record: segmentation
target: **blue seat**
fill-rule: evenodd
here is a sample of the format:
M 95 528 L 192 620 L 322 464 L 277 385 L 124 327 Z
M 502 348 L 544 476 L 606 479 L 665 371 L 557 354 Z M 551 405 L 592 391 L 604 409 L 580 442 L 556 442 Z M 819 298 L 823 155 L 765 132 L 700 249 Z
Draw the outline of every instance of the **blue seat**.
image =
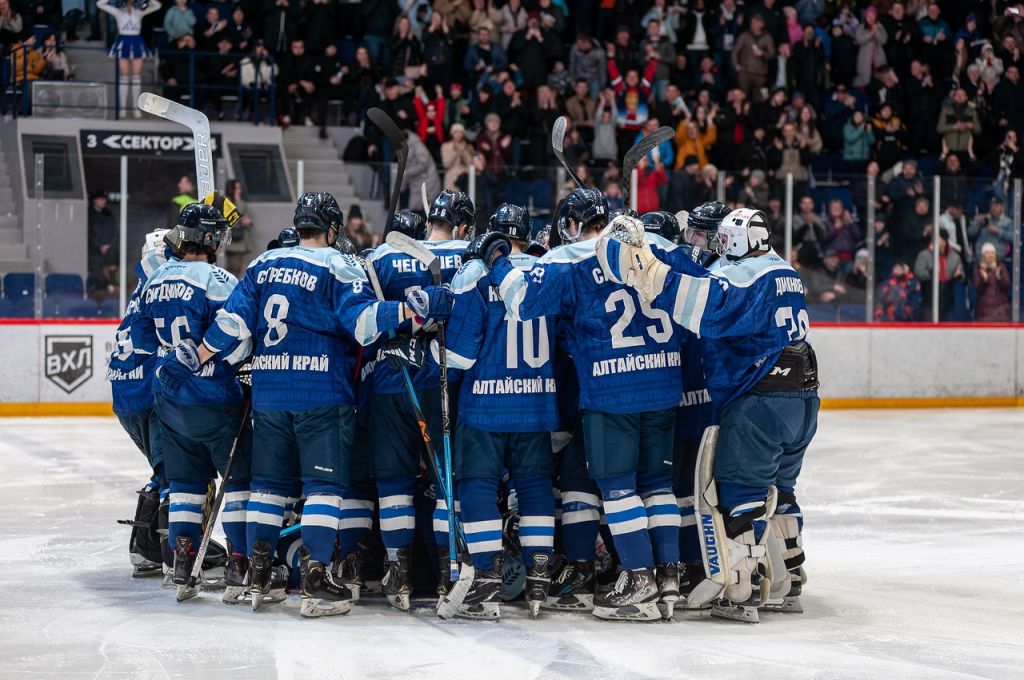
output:
M 81 275 L 70 273 L 52 273 L 45 276 L 45 292 L 48 297 L 63 297 L 80 299 L 84 297 L 84 283 Z
M 87 298 L 80 300 L 69 300 L 62 302 L 59 308 L 59 316 L 66 318 L 80 318 L 84 319 L 97 317 L 98 311 L 98 306 L 93 300 Z
M 3 282 L 4 298 L 15 302 L 27 298 L 31 298 L 35 295 L 36 281 L 36 277 L 34 273 L 14 272 L 4 275 Z
M 43 319 L 58 318 L 62 316 L 61 311 L 61 300 L 47 297 L 43 299 Z
M 838 317 L 837 308 L 835 305 L 828 303 L 807 304 L 808 316 L 812 322 L 819 322 L 823 323 L 836 322 Z
M 120 318 L 120 305 L 118 300 L 113 298 L 104 300 L 99 306 L 98 311 L 98 316 L 102 318 L 111 318 L 116 319 Z
M 839 306 L 838 313 L 839 321 L 845 323 L 857 323 L 866 321 L 866 309 L 865 305 L 857 304 L 844 304 Z

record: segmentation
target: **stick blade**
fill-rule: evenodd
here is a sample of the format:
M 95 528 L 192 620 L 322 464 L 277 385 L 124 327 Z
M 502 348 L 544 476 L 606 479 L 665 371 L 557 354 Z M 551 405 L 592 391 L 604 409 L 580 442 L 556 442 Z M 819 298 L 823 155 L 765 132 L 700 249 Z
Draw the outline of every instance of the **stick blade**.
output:
M 422 244 L 404 233 L 396 231 L 390 231 L 386 237 L 386 243 L 393 248 L 416 259 L 429 268 L 433 264 L 438 261 L 437 256 Z
M 172 102 L 164 97 L 148 92 L 142 92 L 138 98 L 138 109 L 161 117 L 165 117 Z
M 553 149 L 560 153 L 564 153 L 564 138 L 567 130 L 568 122 L 567 118 L 564 116 L 560 116 L 555 122 L 552 128 L 551 141 Z

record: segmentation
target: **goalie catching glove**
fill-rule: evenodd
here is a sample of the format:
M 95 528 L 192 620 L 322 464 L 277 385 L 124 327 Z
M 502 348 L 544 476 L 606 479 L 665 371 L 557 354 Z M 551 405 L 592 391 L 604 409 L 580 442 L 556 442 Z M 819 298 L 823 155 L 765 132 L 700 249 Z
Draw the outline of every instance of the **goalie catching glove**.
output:
M 603 230 L 596 243 L 596 253 L 602 272 L 607 280 L 633 287 L 643 301 L 651 301 L 662 292 L 670 267 L 656 258 L 646 239 L 644 225 L 640 220 L 628 215 L 618 215 Z

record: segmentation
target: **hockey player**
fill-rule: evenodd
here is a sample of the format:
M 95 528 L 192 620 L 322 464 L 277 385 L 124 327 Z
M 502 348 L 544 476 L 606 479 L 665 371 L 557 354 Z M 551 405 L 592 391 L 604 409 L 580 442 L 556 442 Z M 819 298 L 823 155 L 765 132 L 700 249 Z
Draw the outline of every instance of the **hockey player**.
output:
M 372 462 L 378 490 L 382 537 L 387 553 L 388 568 L 382 585 L 390 604 L 405 612 L 410 606 L 409 570 L 415 525 L 413 498 L 420 467 L 420 455 L 424 448 L 422 433 L 412 413 L 402 371 L 379 360 L 374 370 L 373 390 L 368 403 Z M 445 190 L 434 200 L 428 215 L 427 240 L 422 243 L 440 258 L 442 281 L 449 283 L 461 265 L 466 236 L 471 235 L 475 217 L 472 201 L 464 193 Z M 404 299 L 411 291 L 430 287 L 432 276 L 419 261 L 385 244 L 376 248 L 366 261 L 369 276 L 378 280 L 384 300 Z M 436 366 L 425 365 L 409 372 L 422 410 L 426 417 L 431 441 L 439 445 L 441 441 L 439 374 Z M 441 566 L 438 586 L 439 596 L 448 591 L 447 508 L 442 494 L 438 492 L 434 526 Z M 411 323 L 402 328 L 403 333 L 420 332 Z M 404 218 L 400 212 L 395 221 L 402 223 Z
M 447 358 L 449 367 L 465 371 L 459 398 L 459 417 L 456 429 L 456 476 L 467 545 L 474 570 L 474 580 L 458 611 L 463 616 L 490 618 L 499 617 L 498 599 L 502 578 L 502 521 L 496 501 L 504 469 L 509 471 L 518 502 L 520 543 L 526 570 L 526 600 L 534 617 L 547 596 L 554 534 L 554 500 L 551 492 L 552 456 L 550 432 L 559 429 L 551 341 L 554 337 L 554 321 L 544 317 L 523 322 L 510 319 L 482 261 L 474 259 L 461 268 L 451 284 L 459 311 L 447 328 Z M 504 203 L 490 218 L 488 231 L 507 235 L 513 247 L 508 259 L 518 271 L 529 272 L 538 259 L 524 253 L 533 224 L 525 207 Z
M 357 260 L 332 249 L 342 224 L 342 214 L 334 197 L 326 193 L 307 193 L 299 198 L 292 224 L 300 237 L 299 246 L 268 251 L 251 263 L 240 285 L 223 307 L 195 355 L 185 362 L 191 370 L 253 342 L 254 480 L 246 517 L 252 548 L 250 559 L 250 592 L 255 610 L 272 586 L 272 558 L 288 498 L 298 478 L 306 499 L 302 514 L 302 615 L 311 618 L 343 614 L 351 609 L 351 592 L 335 581 L 328 568 L 345 511 L 355 424 L 355 399 L 351 353 L 346 360 L 342 333 L 363 346 L 417 314 L 425 318 L 446 318 L 451 306 L 451 292 L 433 287 L 408 295 L 408 302 L 377 302 Z
M 720 414 L 720 433 L 714 460 L 714 480 L 701 480 L 701 484 L 716 484 L 717 506 L 707 510 L 714 527 L 719 563 L 725 573 L 723 597 L 713 611 L 727 617 L 756 622 L 758 598 L 753 588 L 759 585 L 762 595 L 781 582 L 782 608 L 798 611 L 804 557 L 800 536 L 802 517 L 794 492 L 805 451 L 814 434 L 819 406 L 816 354 L 806 340 L 809 329 L 803 286 L 794 269 L 770 248 L 767 216 L 761 211 L 746 209 L 732 211 L 720 225 L 716 240 L 720 259 L 711 266 L 710 275 L 695 278 L 660 261 L 647 246 L 629 248 L 635 284 L 656 294 L 654 308 L 671 313 L 673 321 L 702 337 L 709 389 Z M 779 539 L 786 571 L 774 574 L 769 563 L 770 541 Z
M 223 526 L 228 540 L 228 552 L 234 557 L 246 554 L 244 517 L 237 516 L 248 497 L 251 430 L 243 418 L 243 395 L 233 367 L 246 356 L 248 347 L 239 347 L 236 352 L 194 374 L 181 368 L 174 358 L 176 349 L 198 343 L 237 282 L 231 274 L 213 264 L 220 247 L 231 237 L 228 225 L 221 213 L 207 204 L 193 203 L 181 210 L 178 223 L 163 237 L 176 257 L 157 268 L 141 292 L 138 318 L 131 326 L 131 343 L 141 362 L 160 351 L 169 353 L 156 367 L 155 411 L 160 422 L 165 470 L 170 490 L 169 541 L 174 550 L 174 576 L 178 602 L 196 596 L 197 588 L 188 585 L 201 535 L 209 488 L 219 472 L 223 475 L 234 440 L 239 438 L 231 476 L 225 483 Z
M 473 241 L 465 257 L 493 262 L 490 279 L 497 286 L 510 316 L 520 321 L 555 314 L 573 319 L 574 357 L 580 384 L 583 438 L 589 472 L 601 490 L 605 515 L 623 570 L 612 591 L 595 596 L 594 615 L 606 619 L 653 620 L 661 617 L 657 604 L 660 599 L 678 598 L 677 578 L 679 513 L 672 491 L 671 453 L 676 409 L 681 392 L 680 354 L 671 320 L 665 311 L 651 307 L 630 287 L 608 280 L 597 258 L 596 239 L 600 222 L 585 226 L 567 223 L 562 238 L 573 242 L 549 252 L 528 274 L 514 267 L 507 256 L 510 249 L 506 235 L 490 232 Z M 610 226 L 623 219 L 643 231 L 638 219 L 620 215 Z M 661 583 L 655 580 L 656 562 Z
M 129 548 L 134 578 L 160 574 L 163 558 L 162 541 L 158 533 L 160 504 L 166 498 L 167 488 L 160 439 L 159 422 L 153 410 L 152 375 L 157 357 L 152 354 L 140 362 L 136 360 L 131 342 L 131 328 L 139 312 L 141 292 L 150 275 L 167 260 L 163 238 L 167 229 L 161 229 L 147 234 L 140 261 L 135 268 L 138 283 L 127 304 L 124 318 L 116 331 L 115 348 L 110 354 L 106 376 L 111 385 L 113 410 L 123 428 L 146 458 L 152 470 L 152 477 L 140 491 Z

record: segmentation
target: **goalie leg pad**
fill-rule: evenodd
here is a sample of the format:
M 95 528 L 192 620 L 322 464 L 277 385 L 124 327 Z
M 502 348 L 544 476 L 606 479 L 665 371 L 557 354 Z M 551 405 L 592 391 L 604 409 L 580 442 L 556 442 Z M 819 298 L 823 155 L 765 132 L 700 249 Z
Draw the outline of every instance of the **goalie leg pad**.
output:
M 129 550 L 132 557 L 132 563 L 137 567 L 147 562 L 152 564 L 159 565 L 162 559 L 160 544 L 160 535 L 158 534 L 160 499 L 158 490 L 149 485 L 140 490 L 130 540 Z

